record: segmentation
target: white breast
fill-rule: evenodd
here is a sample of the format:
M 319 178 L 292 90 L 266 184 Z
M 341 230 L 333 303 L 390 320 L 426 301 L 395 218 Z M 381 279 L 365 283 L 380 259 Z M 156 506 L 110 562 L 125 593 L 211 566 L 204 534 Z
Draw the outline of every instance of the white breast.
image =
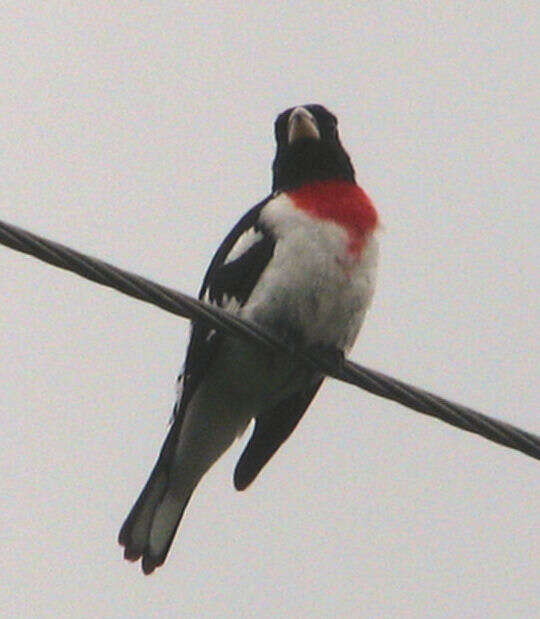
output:
M 242 311 L 243 316 L 276 331 L 280 336 L 301 336 L 307 345 L 314 344 L 333 346 L 346 350 L 352 346 L 374 293 L 378 244 L 373 234 L 369 235 L 361 253 L 355 256 L 348 252 L 349 239 L 347 231 L 336 223 L 315 218 L 296 207 L 287 195 L 280 194 L 264 207 L 259 220 L 275 235 L 277 240 L 273 258 L 257 284 Z

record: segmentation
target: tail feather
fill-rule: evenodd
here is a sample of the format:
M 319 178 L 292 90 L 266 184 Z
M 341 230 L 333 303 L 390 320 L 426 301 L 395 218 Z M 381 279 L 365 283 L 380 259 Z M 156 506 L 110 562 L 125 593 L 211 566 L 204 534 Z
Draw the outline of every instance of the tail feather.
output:
M 127 560 L 134 561 L 138 560 L 146 548 L 155 510 L 166 492 L 168 481 L 166 471 L 159 470 L 157 464 L 145 486 L 122 526 L 118 538 L 119 544 L 125 547 L 124 555 Z
M 163 564 L 166 558 L 177 530 L 186 507 L 191 496 L 191 491 L 186 498 L 180 499 L 168 490 L 155 510 L 148 536 L 147 544 L 142 556 L 142 569 L 145 574 L 149 574 L 153 572 L 155 568 Z
M 120 545 L 124 546 L 124 556 L 127 560 L 136 561 L 142 557 L 142 569 L 145 574 L 149 574 L 157 567 L 164 563 L 184 512 L 192 493 L 190 490 L 186 497 L 179 497 L 169 489 L 168 475 L 162 470 L 154 470 L 144 489 L 126 519 L 120 531 L 118 539 Z
M 144 488 L 120 530 L 118 541 L 124 548 L 124 557 L 132 562 L 142 558 L 142 569 L 145 574 L 149 574 L 157 567 L 164 563 L 186 507 L 196 486 L 204 474 L 228 447 L 247 423 L 249 417 L 246 410 L 232 417 L 229 410 L 231 404 L 223 395 L 219 382 L 215 384 L 211 381 L 204 389 L 200 388 L 191 404 L 191 417 L 184 422 L 183 411 L 176 415 L 153 470 Z
M 149 574 L 157 567 L 164 563 L 183 514 L 191 496 L 193 489 L 187 489 L 183 494 L 179 494 L 177 487 L 173 493 L 170 486 L 170 476 L 176 442 L 176 429 L 174 425 L 170 430 L 157 462 L 146 484 L 127 517 L 119 533 L 118 540 L 119 544 L 124 546 L 124 556 L 127 560 L 136 561 L 142 557 L 142 569 L 145 574 Z

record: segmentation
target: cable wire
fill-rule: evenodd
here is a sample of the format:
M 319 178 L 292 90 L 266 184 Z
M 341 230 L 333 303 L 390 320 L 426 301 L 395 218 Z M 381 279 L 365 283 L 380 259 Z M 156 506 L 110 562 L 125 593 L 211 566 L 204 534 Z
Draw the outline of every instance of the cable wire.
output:
M 261 346 L 270 352 L 278 352 L 292 355 L 313 366 L 324 374 L 361 388 L 381 397 L 392 400 L 421 413 L 434 417 L 459 428 L 479 435 L 491 441 L 520 451 L 536 459 L 540 459 L 540 437 L 502 421 L 490 417 L 376 371 L 347 360 L 341 362 L 332 357 L 293 347 L 266 332 L 256 325 L 234 316 L 221 309 L 207 304 L 192 297 L 94 258 L 10 224 L 0 221 L 0 243 L 17 251 L 31 255 L 45 262 L 70 271 L 90 280 L 115 289 L 127 295 L 152 304 L 179 316 L 193 320 L 202 320 L 213 327 Z

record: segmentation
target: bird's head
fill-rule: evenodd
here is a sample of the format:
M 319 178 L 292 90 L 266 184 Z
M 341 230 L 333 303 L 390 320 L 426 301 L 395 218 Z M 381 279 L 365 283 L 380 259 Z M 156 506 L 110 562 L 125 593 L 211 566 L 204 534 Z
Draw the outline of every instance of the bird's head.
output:
M 337 118 L 323 106 L 316 104 L 309 104 L 287 109 L 278 116 L 275 122 L 275 134 L 277 145 L 276 155 L 273 164 L 273 191 L 292 190 L 310 182 L 326 180 L 342 180 L 354 182 L 354 170 L 348 155 L 340 142 L 337 125 Z

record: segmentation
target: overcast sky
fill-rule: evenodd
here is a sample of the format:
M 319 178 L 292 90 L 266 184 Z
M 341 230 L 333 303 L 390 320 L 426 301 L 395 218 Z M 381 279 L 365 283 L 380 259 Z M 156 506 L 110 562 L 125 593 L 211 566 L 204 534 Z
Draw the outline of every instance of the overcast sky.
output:
M 215 248 L 240 215 L 269 192 L 275 114 L 292 105 L 318 101 L 335 112 L 361 184 L 375 202 L 385 227 L 376 299 L 351 358 L 538 433 L 538 330 L 538 166 L 536 2 L 376 2 L 202 3 L 194 9 L 181 2 L 8 2 L 0 11 L 0 217 L 194 295 Z M 237 443 L 204 478 L 191 502 L 165 566 L 149 578 L 123 559 L 115 537 L 152 466 L 164 437 L 186 344 L 186 321 L 5 248 L 0 248 L 1 304 L 0 445 L 0 540 L 3 551 L 0 606 L 2 616 L 152 617 L 531 617 L 539 615 L 539 462 L 338 382 L 327 382 L 295 433 L 245 494 L 232 489 L 232 472 L 244 441 Z

